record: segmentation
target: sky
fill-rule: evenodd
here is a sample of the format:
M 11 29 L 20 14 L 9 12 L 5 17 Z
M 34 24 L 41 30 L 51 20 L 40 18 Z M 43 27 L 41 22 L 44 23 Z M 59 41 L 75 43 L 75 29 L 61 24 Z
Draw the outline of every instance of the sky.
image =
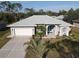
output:
M 68 10 L 71 8 L 75 9 L 79 8 L 79 1 L 15 1 L 21 3 L 23 7 L 24 8 L 20 11 L 24 11 L 25 8 L 34 8 L 36 10 L 42 9 L 46 10 L 50 10 L 56 12 L 60 11 L 58 10 L 63 10 L 63 9 L 67 11 Z

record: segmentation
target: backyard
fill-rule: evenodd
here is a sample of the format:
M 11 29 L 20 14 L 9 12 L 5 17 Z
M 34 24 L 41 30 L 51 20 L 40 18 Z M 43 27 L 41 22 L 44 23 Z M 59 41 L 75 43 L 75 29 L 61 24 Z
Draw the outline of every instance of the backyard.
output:
M 10 34 L 10 30 L 8 29 L 4 30 L 0 30 L 0 48 L 2 48 L 10 39 L 6 37 Z
M 27 49 L 25 50 L 27 51 L 25 57 L 28 58 L 40 58 L 38 57 L 43 58 L 60 58 L 58 57 L 64 58 L 62 57 L 67 58 L 78 58 L 79 56 L 79 41 L 78 43 L 79 39 L 79 29 L 77 28 L 72 28 L 72 29 L 71 33 L 69 37 L 65 36 L 61 37 L 57 37 L 56 39 L 51 39 L 53 38 L 46 40 L 48 39 L 44 39 L 36 38 L 32 39 L 31 41 L 27 43 L 29 45 Z

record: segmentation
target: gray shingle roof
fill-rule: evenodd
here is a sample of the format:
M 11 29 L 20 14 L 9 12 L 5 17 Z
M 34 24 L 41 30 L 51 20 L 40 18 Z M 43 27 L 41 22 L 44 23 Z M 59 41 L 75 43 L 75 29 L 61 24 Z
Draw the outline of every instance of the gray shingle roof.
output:
M 33 16 L 26 18 L 15 23 L 8 25 L 8 27 L 15 26 L 36 26 L 36 24 L 60 24 L 70 26 L 72 25 L 66 23 L 66 25 L 64 21 L 56 19 L 57 18 L 53 18 L 49 16 L 45 15 L 33 15 Z

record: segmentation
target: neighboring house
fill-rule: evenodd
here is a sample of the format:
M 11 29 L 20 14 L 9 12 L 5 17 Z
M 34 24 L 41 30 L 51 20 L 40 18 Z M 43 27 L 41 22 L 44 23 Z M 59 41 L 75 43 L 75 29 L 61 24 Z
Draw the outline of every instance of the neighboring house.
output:
M 64 16 L 65 15 L 61 15 L 56 17 L 54 17 L 60 20 L 63 20 Z
M 46 15 L 34 15 L 29 17 L 19 21 L 10 25 L 7 26 L 10 27 L 11 31 L 11 35 L 12 37 L 15 36 L 31 36 L 35 34 L 35 29 L 37 28 L 34 28 L 38 25 L 36 24 L 42 24 L 46 25 L 46 36 L 50 35 L 51 33 L 52 37 L 54 35 L 55 36 L 60 35 L 58 36 L 63 36 L 64 35 L 69 36 L 69 33 L 71 29 L 71 28 L 69 27 L 74 26 L 61 20 L 59 20 L 56 18 L 51 17 Z
M 77 20 L 73 20 L 73 25 L 76 25 L 74 26 L 79 28 L 79 19 Z
M 64 16 L 65 15 L 61 15 L 59 16 L 51 16 L 51 17 L 61 20 L 63 20 Z

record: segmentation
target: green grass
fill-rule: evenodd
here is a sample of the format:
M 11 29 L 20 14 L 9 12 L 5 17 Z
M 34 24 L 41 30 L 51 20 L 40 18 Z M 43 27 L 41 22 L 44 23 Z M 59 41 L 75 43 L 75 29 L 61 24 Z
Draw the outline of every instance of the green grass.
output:
M 4 30 L 6 31 L 0 31 L 0 38 L 5 34 L 10 31 L 8 30 Z
M 0 48 L 1 48 L 11 39 L 6 37 L 10 34 L 10 32 L 9 34 L 10 30 L 6 30 L 4 31 L 0 31 Z

